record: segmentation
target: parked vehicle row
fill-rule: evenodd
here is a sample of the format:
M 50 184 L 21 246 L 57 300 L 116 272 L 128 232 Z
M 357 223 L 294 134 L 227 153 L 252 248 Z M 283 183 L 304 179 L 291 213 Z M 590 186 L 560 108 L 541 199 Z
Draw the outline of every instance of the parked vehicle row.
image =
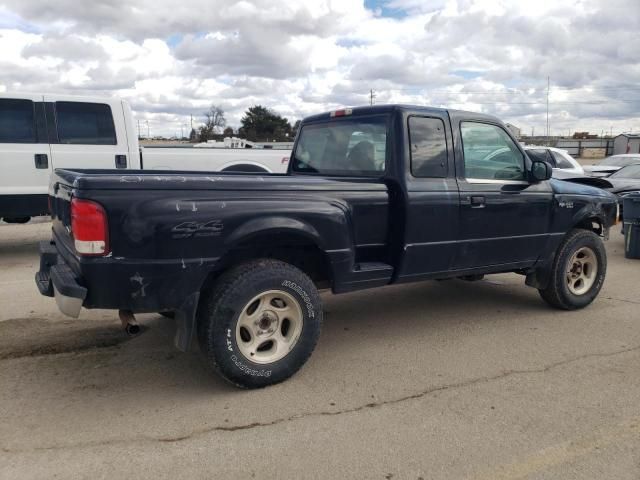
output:
M 252 388 L 273 384 L 292 376 L 310 356 L 318 339 L 324 311 L 317 290 L 327 287 L 336 293 L 429 279 L 461 278 L 472 280 L 491 273 L 512 272 L 522 274 L 548 304 L 560 309 L 578 309 L 593 302 L 605 280 L 606 256 L 602 239 L 617 220 L 617 197 L 598 188 L 553 179 L 549 163 L 530 159 L 500 120 L 488 115 L 433 108 L 387 105 L 333 111 L 303 119 L 286 174 L 273 175 L 222 173 L 215 175 L 181 171 L 140 172 L 55 169 L 50 184 L 53 230 L 51 240 L 41 244 L 41 264 L 35 281 L 42 295 L 54 297 L 62 313 L 77 317 L 82 308 L 120 309 L 121 318 L 131 320 L 137 312 L 171 312 L 177 320 L 176 346 L 185 351 L 196 337 L 209 365 L 234 385 Z
M 115 98 L 0 94 L 0 198 L 0 218 L 10 222 L 25 222 L 32 216 L 48 213 L 47 196 L 49 177 L 55 168 L 67 168 L 141 170 L 241 171 L 259 173 L 286 172 L 290 151 L 242 149 L 141 148 L 140 149 L 129 103 Z
M 626 166 L 640 164 L 640 154 L 620 154 L 607 157 L 600 161 L 599 163 L 584 167 L 586 174 L 594 176 L 607 176 Z

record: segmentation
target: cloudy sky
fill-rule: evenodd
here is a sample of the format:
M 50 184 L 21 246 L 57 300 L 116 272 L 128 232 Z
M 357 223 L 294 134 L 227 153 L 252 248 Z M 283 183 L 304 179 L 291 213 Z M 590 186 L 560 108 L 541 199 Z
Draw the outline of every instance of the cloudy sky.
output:
M 550 121 L 552 134 L 589 130 L 593 132 L 640 130 L 640 0 L 240 0 L 137 0 L 0 0 L 0 90 L 122 96 L 131 102 L 137 119 L 148 120 L 152 134 L 174 135 L 191 117 L 198 123 L 209 104 L 221 105 L 231 126 L 238 127 L 244 110 L 257 103 L 268 106 L 291 120 L 338 107 L 368 104 L 370 89 L 374 89 L 376 103 L 415 103 L 488 112 L 521 127 L 527 133 L 545 133 L 547 80 L 550 76 Z

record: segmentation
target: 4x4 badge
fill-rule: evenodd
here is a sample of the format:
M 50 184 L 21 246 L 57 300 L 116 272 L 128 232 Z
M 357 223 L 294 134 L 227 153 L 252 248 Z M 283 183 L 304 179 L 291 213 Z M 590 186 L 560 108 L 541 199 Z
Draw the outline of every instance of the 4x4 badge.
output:
M 220 235 L 224 229 L 222 220 L 213 220 L 203 223 L 192 221 L 183 222 L 173 227 L 171 230 L 173 238 L 185 238 L 194 237 L 213 236 Z

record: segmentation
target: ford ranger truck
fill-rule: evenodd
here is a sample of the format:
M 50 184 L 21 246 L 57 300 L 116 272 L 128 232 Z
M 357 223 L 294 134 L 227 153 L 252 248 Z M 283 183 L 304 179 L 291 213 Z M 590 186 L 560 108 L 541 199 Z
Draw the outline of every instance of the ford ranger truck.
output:
M 177 319 L 176 346 L 185 351 L 197 340 L 208 365 L 233 384 L 250 389 L 285 381 L 305 363 L 317 343 L 323 316 L 320 288 L 339 293 L 417 281 L 452 278 L 477 279 L 487 274 L 507 272 L 520 273 L 550 306 L 567 310 L 586 307 L 595 299 L 604 283 L 607 263 L 603 240 L 617 219 L 617 198 L 604 190 L 551 178 L 551 165 L 530 159 L 498 118 L 482 114 L 414 106 L 386 105 L 339 110 L 312 116 L 302 122 L 286 174 L 217 173 L 103 170 L 55 170 L 50 183 L 52 238 L 40 246 L 41 265 L 35 279 L 41 294 L 54 297 L 61 311 L 77 318 L 82 308 L 117 309 L 125 320 L 143 312 L 160 312 Z

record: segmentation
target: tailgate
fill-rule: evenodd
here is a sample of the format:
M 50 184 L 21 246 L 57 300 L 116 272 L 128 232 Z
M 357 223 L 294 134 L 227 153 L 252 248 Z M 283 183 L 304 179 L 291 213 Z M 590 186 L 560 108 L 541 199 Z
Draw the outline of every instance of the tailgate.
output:
M 56 242 L 60 242 L 73 252 L 73 241 L 71 233 L 71 201 L 73 189 L 73 183 L 72 179 L 53 174 L 51 180 L 49 191 L 49 198 L 53 232 Z

